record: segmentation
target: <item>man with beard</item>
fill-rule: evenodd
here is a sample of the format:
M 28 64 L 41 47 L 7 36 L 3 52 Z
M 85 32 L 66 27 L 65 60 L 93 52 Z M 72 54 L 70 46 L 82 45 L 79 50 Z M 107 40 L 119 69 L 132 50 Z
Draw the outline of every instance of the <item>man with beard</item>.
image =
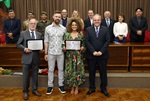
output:
M 66 32 L 66 28 L 62 25 L 60 23 L 61 18 L 61 14 L 60 11 L 56 11 L 53 16 L 53 20 L 54 20 L 52 24 L 46 27 L 45 32 L 44 38 L 45 50 L 45 57 L 44 57 L 47 62 L 48 60 L 48 69 L 49 67 L 48 74 L 48 88 L 46 94 L 48 94 L 48 95 L 52 93 L 54 85 L 53 86 L 54 75 L 55 63 L 57 60 L 58 73 L 58 77 L 59 91 L 63 94 L 67 92 L 64 89 L 64 83 L 63 85 L 64 79 L 64 54 L 62 50 L 63 38 L 63 37 Z

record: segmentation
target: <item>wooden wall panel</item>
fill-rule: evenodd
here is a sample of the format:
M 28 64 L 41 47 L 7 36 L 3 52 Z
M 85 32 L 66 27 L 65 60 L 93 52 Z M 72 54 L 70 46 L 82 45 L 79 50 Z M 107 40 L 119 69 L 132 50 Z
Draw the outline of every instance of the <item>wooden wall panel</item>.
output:
M 52 20 L 52 16 L 55 10 L 61 10 L 65 8 L 68 12 L 68 16 L 70 17 L 73 11 L 74 10 L 78 10 L 80 14 L 81 18 L 86 19 L 87 17 L 87 11 L 90 9 L 94 10 L 94 12 L 99 14 L 103 16 L 104 11 L 108 10 L 111 11 L 113 20 L 114 19 L 116 19 L 118 14 L 121 13 L 123 13 L 124 14 L 126 19 L 125 22 L 129 23 L 129 19 L 133 16 L 135 15 L 135 8 L 140 7 L 142 7 L 144 11 L 143 14 L 147 19 L 150 18 L 149 8 L 150 0 L 12 0 L 11 4 L 16 13 L 16 16 L 21 19 L 21 21 L 25 20 L 29 11 L 34 11 L 37 19 L 40 19 L 40 13 L 41 11 L 45 11 L 48 13 L 48 17 L 51 21 Z M 149 22 L 150 25 L 150 20 L 148 20 Z M 1 3 L 0 5 L 2 5 Z M 150 30 L 150 27 L 149 28 Z

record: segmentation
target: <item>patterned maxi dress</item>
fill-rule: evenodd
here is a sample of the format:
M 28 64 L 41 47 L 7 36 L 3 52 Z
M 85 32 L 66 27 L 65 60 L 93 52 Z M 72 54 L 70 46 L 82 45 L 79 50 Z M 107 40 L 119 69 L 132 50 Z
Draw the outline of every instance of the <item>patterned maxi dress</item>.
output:
M 79 85 L 83 83 L 85 80 L 85 75 L 84 66 L 82 54 L 84 50 L 80 53 L 80 51 L 74 50 L 68 50 L 67 52 L 66 50 L 65 61 L 65 84 L 70 87 L 73 86 Z M 67 40 L 80 40 L 82 41 L 81 44 L 82 42 L 81 46 L 83 46 L 85 50 L 83 39 L 84 41 L 84 36 L 81 32 L 75 39 L 72 39 L 71 33 L 66 33 L 64 36 L 64 41 Z

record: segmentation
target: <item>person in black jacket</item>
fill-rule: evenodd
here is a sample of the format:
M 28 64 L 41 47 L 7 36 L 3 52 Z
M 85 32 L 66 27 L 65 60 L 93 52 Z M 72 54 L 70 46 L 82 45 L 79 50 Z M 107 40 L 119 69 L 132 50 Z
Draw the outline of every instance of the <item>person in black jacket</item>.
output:
M 110 42 L 113 42 L 115 37 L 113 32 L 113 28 L 114 24 L 116 21 L 110 18 L 111 16 L 111 15 L 110 11 L 105 11 L 104 14 L 104 19 L 102 19 L 101 25 L 108 27 L 110 36 Z
M 129 23 L 130 31 L 130 42 L 144 42 L 145 31 L 148 29 L 148 23 L 146 18 L 142 16 L 143 12 L 142 8 L 136 8 L 135 11 L 136 16 L 135 16 L 131 18 Z
M 110 36 L 108 28 L 104 26 L 100 26 L 101 22 L 101 16 L 99 14 L 95 14 L 93 18 L 93 26 L 87 28 L 86 31 L 85 43 L 87 50 L 86 56 L 88 60 L 89 74 L 89 79 L 90 85 L 89 90 L 86 94 L 88 95 L 94 92 L 95 92 L 96 87 L 95 86 L 95 76 L 96 68 L 96 64 L 98 64 L 98 66 L 100 73 L 101 84 L 100 87 L 102 93 L 106 96 L 110 96 L 106 89 L 107 85 L 107 68 L 106 70 L 107 60 L 109 56 L 108 51 L 108 49 L 110 41 Z
M 93 23 L 93 18 L 94 14 L 93 10 L 89 10 L 88 13 L 88 19 L 84 20 L 84 30 L 86 30 L 86 28 L 91 26 Z
M 9 18 L 5 20 L 4 21 L 4 31 L 6 35 L 6 44 L 10 44 L 17 43 L 18 40 L 20 35 L 21 25 L 20 19 L 16 18 L 15 16 L 15 12 L 13 10 L 9 10 L 8 14 Z

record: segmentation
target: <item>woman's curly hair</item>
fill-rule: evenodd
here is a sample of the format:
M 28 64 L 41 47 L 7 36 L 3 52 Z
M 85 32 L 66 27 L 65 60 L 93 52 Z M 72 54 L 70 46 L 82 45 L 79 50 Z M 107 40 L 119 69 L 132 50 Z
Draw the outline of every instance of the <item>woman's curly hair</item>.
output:
M 67 32 L 70 32 L 68 33 L 72 32 L 72 29 L 71 26 L 72 28 L 72 24 L 74 21 L 77 25 L 77 31 L 80 32 L 82 31 L 82 23 L 80 18 L 72 17 L 71 17 L 67 23 L 66 30 L 67 28 Z

